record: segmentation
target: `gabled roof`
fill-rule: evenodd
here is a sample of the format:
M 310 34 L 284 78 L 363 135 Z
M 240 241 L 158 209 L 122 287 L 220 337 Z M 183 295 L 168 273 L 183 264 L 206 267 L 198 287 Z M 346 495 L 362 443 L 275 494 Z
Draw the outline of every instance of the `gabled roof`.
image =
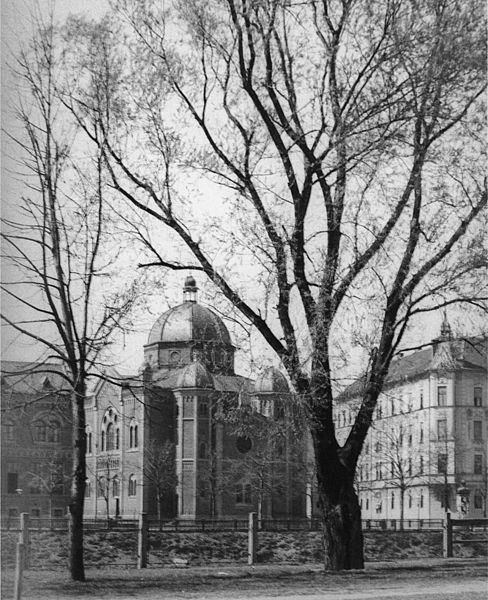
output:
M 395 359 L 391 364 L 385 381 L 384 388 L 389 388 L 399 383 L 420 378 L 432 371 L 451 371 L 470 370 L 487 371 L 487 338 L 479 337 L 441 341 L 436 340 L 433 346 Z M 349 386 L 337 397 L 338 401 L 354 398 L 361 395 L 365 382 L 365 375 Z
M 16 393 L 27 393 L 31 394 L 46 393 L 58 390 L 67 390 L 67 382 L 61 374 L 64 368 L 59 364 L 53 363 L 26 362 L 22 361 L 1 361 L 2 381 L 2 387 Z

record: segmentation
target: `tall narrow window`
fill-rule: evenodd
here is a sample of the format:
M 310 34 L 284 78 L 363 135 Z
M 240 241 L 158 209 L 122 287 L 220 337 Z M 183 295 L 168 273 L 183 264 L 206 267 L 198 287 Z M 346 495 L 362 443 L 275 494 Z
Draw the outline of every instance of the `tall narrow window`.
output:
M 114 427 L 112 423 L 109 423 L 106 429 L 106 450 L 109 451 L 113 450 L 115 448 L 114 439 Z
M 7 474 L 7 493 L 10 494 L 15 494 L 19 486 L 18 485 L 18 473 L 10 472 L 8 473 Z
M 419 473 L 421 476 L 424 472 L 424 458 L 421 454 L 419 461 Z
M 481 454 L 475 454 L 474 457 L 474 474 L 479 475 L 483 474 L 483 455 Z
M 97 497 L 105 497 L 106 491 L 106 482 L 105 477 L 101 476 L 97 478 Z
M 128 487 L 128 496 L 132 496 L 130 497 L 136 496 L 137 482 L 135 475 L 131 475 L 129 478 Z
M 482 509 L 483 507 L 483 497 L 482 493 L 478 490 L 477 489 L 474 495 L 474 508 L 477 509 Z
M 53 443 L 59 443 L 60 439 L 60 431 L 61 427 L 59 422 L 55 420 L 49 422 L 48 427 L 47 433 L 48 435 L 48 440 L 46 441 Z
M 420 409 L 423 409 L 424 407 L 424 394 L 423 390 L 420 390 Z
M 86 453 L 91 455 L 92 451 L 92 435 L 93 437 L 92 431 L 90 427 L 89 426 L 86 430 Z
M 130 425 L 129 432 L 129 448 L 137 448 L 138 446 L 138 426 L 136 422 L 132 421 Z
M 447 436 L 447 420 L 445 419 L 441 419 L 437 421 L 437 434 L 438 440 L 446 440 Z
M 446 406 L 447 404 L 447 387 L 444 385 L 442 385 L 437 387 L 437 397 L 438 403 L 437 401 L 438 406 Z
M 393 491 L 391 494 L 391 509 L 394 509 L 395 507 L 395 496 Z
M 109 407 L 105 412 L 102 422 L 101 429 L 102 451 L 112 451 L 118 449 L 118 429 L 117 422 L 118 418 L 117 413 L 113 407 Z
M 410 456 L 408 459 L 408 476 L 412 476 L 412 459 Z
M 422 424 L 420 428 L 419 439 L 419 443 L 423 443 L 424 439 L 424 433 L 423 426 Z
M 45 422 L 41 420 L 35 423 L 34 428 L 34 438 L 36 442 L 46 442 L 47 440 L 47 426 Z
M 481 407 L 482 405 L 482 387 L 480 386 L 475 386 L 474 389 L 474 406 L 477 407 Z
M 438 473 L 444 474 L 447 473 L 447 468 L 448 458 L 447 454 L 443 453 L 442 453 L 438 455 L 437 459 L 437 463 Z
M 423 491 L 421 488 L 420 493 L 419 504 L 420 508 L 423 508 L 424 504 L 424 496 Z
M 114 476 L 112 480 L 112 487 L 113 497 L 118 497 L 120 494 L 120 482 L 118 476 Z
M 473 440 L 477 442 L 482 441 L 482 421 L 476 420 L 477 421 L 473 421 Z

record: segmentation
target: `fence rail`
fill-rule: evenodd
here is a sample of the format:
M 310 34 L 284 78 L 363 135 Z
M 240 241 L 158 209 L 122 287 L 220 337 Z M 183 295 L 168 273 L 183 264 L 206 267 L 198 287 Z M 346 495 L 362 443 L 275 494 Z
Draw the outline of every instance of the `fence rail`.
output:
M 248 530 L 248 519 L 237 519 L 164 520 L 148 519 L 148 526 L 150 531 L 176 532 L 186 533 L 197 532 L 244 532 Z M 393 519 L 383 520 L 362 520 L 363 531 L 408 531 L 443 530 L 443 519 L 406 519 L 402 521 Z M 320 519 L 314 518 L 312 519 L 262 519 L 258 526 L 259 530 L 272 532 L 301 531 L 319 531 L 321 527 Z M 84 519 L 84 529 L 88 531 L 111 530 L 118 531 L 136 531 L 138 527 L 138 519 Z M 30 517 L 29 529 L 36 530 L 68 531 L 68 518 L 34 518 Z M 20 518 L 12 517 L 3 519 L 1 523 L 1 531 L 20 531 Z M 486 530 L 486 520 L 480 520 L 479 527 L 483 523 Z M 453 520 L 453 524 L 457 525 L 464 522 Z

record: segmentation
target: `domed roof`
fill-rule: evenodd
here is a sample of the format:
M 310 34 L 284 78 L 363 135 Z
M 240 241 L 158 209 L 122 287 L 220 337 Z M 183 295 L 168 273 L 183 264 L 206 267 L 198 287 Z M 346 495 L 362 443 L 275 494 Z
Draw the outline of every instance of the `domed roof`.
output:
M 277 369 L 273 367 L 270 367 L 263 372 L 257 379 L 254 384 L 254 391 L 256 394 L 269 393 L 289 393 L 289 388 L 288 383 L 284 375 Z
M 161 316 L 152 327 L 146 344 L 152 344 L 158 342 L 178 342 L 201 341 L 211 341 L 231 345 L 230 335 L 223 321 L 211 310 L 195 302 L 185 302 L 170 309 Z
M 212 389 L 214 388 L 214 384 L 212 376 L 201 362 L 194 362 L 184 368 L 178 376 L 177 381 L 176 388 L 189 388 Z

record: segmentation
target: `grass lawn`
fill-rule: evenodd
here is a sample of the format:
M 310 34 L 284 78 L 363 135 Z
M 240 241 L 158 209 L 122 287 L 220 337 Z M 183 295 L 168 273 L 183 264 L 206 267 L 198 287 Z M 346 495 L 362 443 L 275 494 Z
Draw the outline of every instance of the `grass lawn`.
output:
M 93 600 L 104 598 L 137 598 L 148 600 L 191 598 L 230 599 L 236 592 L 249 598 L 257 598 L 263 594 L 283 598 L 290 594 L 347 591 L 379 590 L 396 586 L 420 585 L 426 587 L 451 582 L 455 586 L 471 580 L 483 580 L 486 576 L 486 559 L 434 559 L 430 559 L 369 563 L 364 571 L 353 571 L 337 573 L 324 572 L 319 565 L 258 565 L 254 567 L 232 565 L 179 568 L 151 568 L 143 570 L 124 568 L 110 568 L 88 569 L 86 583 L 76 583 L 69 580 L 64 570 L 32 570 L 25 573 L 23 599 L 28 600 L 38 599 L 49 600 L 64 600 L 87 597 Z M 2 573 L 2 598 L 12 598 L 14 569 L 5 569 Z

